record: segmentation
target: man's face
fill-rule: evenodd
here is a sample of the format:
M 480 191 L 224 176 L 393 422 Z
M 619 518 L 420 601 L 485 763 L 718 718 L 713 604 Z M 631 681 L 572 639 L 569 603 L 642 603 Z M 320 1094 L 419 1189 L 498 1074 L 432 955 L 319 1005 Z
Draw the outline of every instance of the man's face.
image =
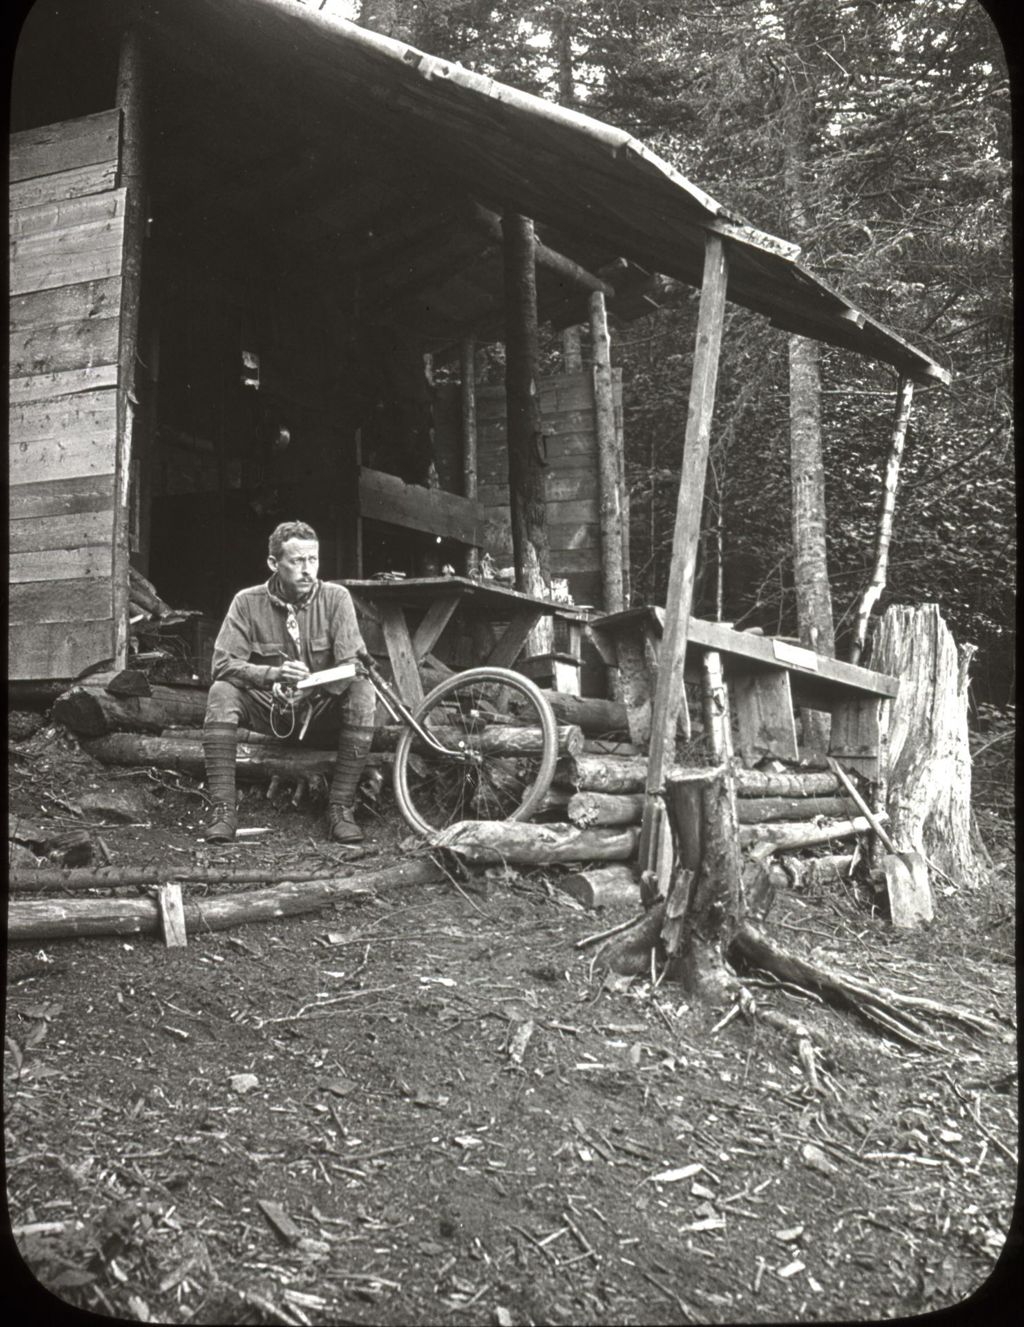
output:
M 272 571 L 276 572 L 284 588 L 300 596 L 310 589 L 317 578 L 319 561 L 317 541 L 293 538 L 285 542 L 278 558 L 268 557 L 268 564 Z

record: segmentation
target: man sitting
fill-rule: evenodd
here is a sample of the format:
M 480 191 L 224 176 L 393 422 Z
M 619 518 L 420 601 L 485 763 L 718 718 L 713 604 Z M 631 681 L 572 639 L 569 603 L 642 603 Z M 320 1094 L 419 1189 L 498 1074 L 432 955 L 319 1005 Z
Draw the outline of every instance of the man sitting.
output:
M 296 692 L 295 685 L 315 672 L 353 661 L 364 647 L 350 594 L 343 586 L 318 580 L 318 535 L 307 523 L 280 523 L 270 536 L 268 564 L 272 574 L 267 583 L 242 590 L 234 598 L 215 642 L 203 740 L 207 785 L 214 806 L 205 837 L 208 842 L 230 842 L 237 829 L 235 778 L 238 726 L 294 739 L 337 732 L 337 758 L 330 788 L 328 812 L 329 837 L 347 845 L 364 839 L 354 815 L 357 787 L 365 766 L 373 735 L 375 695 L 367 677 L 353 677 Z

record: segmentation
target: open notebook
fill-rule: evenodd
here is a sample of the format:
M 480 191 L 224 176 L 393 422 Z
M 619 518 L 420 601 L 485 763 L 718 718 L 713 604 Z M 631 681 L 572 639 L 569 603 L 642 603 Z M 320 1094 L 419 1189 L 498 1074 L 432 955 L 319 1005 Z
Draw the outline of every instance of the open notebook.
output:
M 347 662 L 328 669 L 316 672 L 301 680 L 296 685 L 296 689 L 306 689 L 351 678 L 356 675 L 357 665 L 353 662 Z

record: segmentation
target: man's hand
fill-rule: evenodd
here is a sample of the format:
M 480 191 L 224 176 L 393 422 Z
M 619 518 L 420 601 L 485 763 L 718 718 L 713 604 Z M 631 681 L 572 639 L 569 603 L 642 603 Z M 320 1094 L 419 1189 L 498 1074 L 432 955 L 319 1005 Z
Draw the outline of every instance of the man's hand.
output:
M 293 686 L 310 674 L 310 670 L 304 662 L 297 660 L 288 660 L 276 669 L 276 677 L 272 677 L 272 681 L 276 681 L 286 686 Z

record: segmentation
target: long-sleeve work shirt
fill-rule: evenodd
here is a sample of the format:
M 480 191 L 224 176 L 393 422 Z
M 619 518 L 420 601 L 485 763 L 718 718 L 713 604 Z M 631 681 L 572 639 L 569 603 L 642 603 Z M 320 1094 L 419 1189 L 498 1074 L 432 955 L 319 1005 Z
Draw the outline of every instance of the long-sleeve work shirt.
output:
M 350 594 L 342 585 L 322 581 L 309 603 L 295 609 L 301 643 L 298 647 L 286 628 L 287 608 L 271 596 L 267 583 L 245 589 L 235 595 L 215 642 L 212 660 L 212 680 L 228 680 L 241 689 L 269 689 L 272 684 L 271 672 L 289 659 L 302 659 L 313 673 L 354 659 L 364 645 Z M 343 692 L 348 682 L 328 684 L 327 691 Z

